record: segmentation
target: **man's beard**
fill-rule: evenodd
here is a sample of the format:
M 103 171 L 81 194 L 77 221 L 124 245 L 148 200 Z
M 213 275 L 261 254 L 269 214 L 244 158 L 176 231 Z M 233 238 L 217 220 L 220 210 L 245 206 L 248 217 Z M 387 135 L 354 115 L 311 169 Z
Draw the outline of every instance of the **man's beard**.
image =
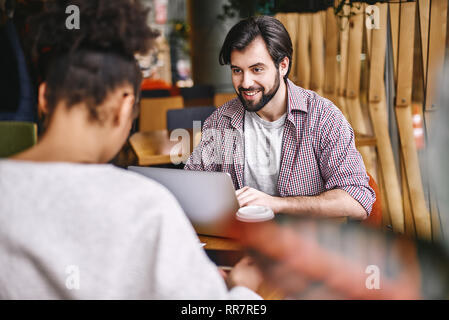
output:
M 280 86 L 279 72 L 278 70 L 275 82 L 271 90 L 265 94 L 263 87 L 251 87 L 247 89 L 243 89 L 242 87 L 239 87 L 238 91 L 238 96 L 244 107 L 246 111 L 252 112 L 256 112 L 262 109 L 276 94 Z M 254 91 L 257 90 L 261 90 L 262 96 L 258 103 L 254 101 L 247 101 L 243 96 L 243 91 Z

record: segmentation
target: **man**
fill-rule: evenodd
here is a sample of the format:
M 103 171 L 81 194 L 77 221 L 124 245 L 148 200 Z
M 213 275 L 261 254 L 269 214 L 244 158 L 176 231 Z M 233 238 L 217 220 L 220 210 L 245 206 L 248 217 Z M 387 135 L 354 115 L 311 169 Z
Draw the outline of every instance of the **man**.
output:
M 274 18 L 266 16 L 247 18 L 235 25 L 227 34 L 220 53 L 220 64 L 230 64 L 233 85 L 239 97 L 224 104 L 205 121 L 201 143 L 194 151 L 184 167 L 189 170 L 221 171 L 229 173 L 233 180 L 240 206 L 261 205 L 270 207 L 274 212 L 317 217 L 348 217 L 362 220 L 368 216 L 375 200 L 375 194 L 368 184 L 369 180 L 361 156 L 355 148 L 353 130 L 337 107 L 314 92 L 300 88 L 287 79 L 292 63 L 292 44 L 288 33 L 280 22 Z

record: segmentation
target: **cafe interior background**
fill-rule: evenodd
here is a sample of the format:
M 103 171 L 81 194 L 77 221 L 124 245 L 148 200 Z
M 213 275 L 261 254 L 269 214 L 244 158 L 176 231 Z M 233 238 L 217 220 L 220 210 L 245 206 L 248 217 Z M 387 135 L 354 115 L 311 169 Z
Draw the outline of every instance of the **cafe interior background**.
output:
M 218 65 L 218 54 L 227 31 L 241 18 L 256 14 L 273 15 L 283 22 L 291 36 L 294 47 L 293 65 L 290 79 L 301 87 L 313 90 L 334 102 L 348 119 L 355 131 L 355 143 L 362 155 L 367 168 L 378 188 L 378 216 L 370 222 L 374 228 L 432 243 L 441 243 L 448 249 L 449 211 L 448 128 L 449 99 L 445 93 L 448 84 L 446 57 L 448 53 L 448 0 L 386 1 L 372 1 L 356 2 L 344 0 L 333 1 L 217 0 L 141 0 L 151 8 L 148 23 L 161 32 L 155 47 L 147 56 L 138 57 L 145 77 L 142 87 L 141 112 L 134 126 L 128 142 L 113 162 L 119 166 L 144 165 L 180 168 L 199 138 L 190 146 L 180 146 L 177 137 L 170 145 L 178 147 L 180 161 L 174 165 L 169 150 L 153 150 L 144 138 L 147 132 L 160 131 L 172 132 L 167 123 L 167 109 L 196 109 L 202 117 L 235 96 L 229 67 Z M 42 10 L 48 1 L 16 0 L 14 19 L 21 38 L 27 15 Z M 43 121 L 39 114 L 33 114 L 15 120 L 33 122 L 41 133 Z M 8 150 L 17 150 L 35 142 L 38 137 L 36 133 L 34 138 Z M 12 110 L 2 109 L 0 114 L 11 114 Z M 0 157 L 6 157 L 10 151 L 0 151 Z M 0 149 L 7 143 L 0 138 Z

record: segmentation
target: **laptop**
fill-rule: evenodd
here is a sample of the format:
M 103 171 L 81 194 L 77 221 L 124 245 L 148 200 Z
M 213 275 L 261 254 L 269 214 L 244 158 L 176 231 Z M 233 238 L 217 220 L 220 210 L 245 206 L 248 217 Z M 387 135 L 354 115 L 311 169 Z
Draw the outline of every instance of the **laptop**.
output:
M 231 177 L 228 173 L 218 172 L 193 171 L 176 169 L 130 166 L 128 170 L 139 173 L 156 181 L 166 187 L 176 198 L 198 234 L 225 237 L 232 237 L 232 224 L 236 221 L 235 215 L 239 207 Z

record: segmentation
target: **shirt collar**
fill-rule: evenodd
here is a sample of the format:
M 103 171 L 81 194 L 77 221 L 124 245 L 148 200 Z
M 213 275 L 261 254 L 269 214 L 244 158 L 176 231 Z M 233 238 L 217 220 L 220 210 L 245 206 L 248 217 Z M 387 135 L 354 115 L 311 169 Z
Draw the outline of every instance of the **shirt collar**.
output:
M 288 94 L 287 111 L 289 115 L 294 111 L 299 111 L 308 112 L 307 101 L 307 97 L 308 95 L 305 89 L 295 85 L 293 82 L 288 79 L 287 80 L 287 90 Z
M 234 103 L 227 108 L 223 111 L 223 116 L 228 116 L 231 120 L 231 126 L 237 129 L 242 130 L 243 130 L 244 110 L 245 112 L 245 110 L 239 98 L 236 98 Z

